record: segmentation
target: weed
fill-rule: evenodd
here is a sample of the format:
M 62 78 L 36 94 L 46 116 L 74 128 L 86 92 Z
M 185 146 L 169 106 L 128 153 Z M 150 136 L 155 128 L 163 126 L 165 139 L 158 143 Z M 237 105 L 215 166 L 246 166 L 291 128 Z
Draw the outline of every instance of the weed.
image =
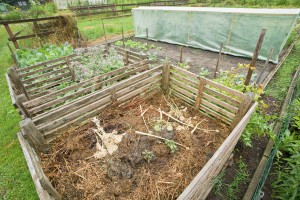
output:
M 149 61 L 156 62 L 157 60 L 157 54 L 155 53 L 151 54 L 148 54 L 148 57 Z
M 175 153 L 178 149 L 177 145 L 176 144 L 173 140 L 164 140 L 164 142 L 169 148 L 171 153 Z
M 178 62 L 177 65 L 179 67 L 184 69 L 188 69 L 190 67 L 188 62 L 181 62 L 183 63 Z
M 154 157 L 155 156 L 153 152 L 152 151 L 144 150 L 142 153 L 143 158 L 149 163 L 151 162 L 151 161 Z
M 224 186 L 224 178 L 225 172 L 224 170 L 217 175 L 219 176 L 216 176 L 213 180 L 212 178 L 212 182 L 214 185 L 213 192 L 215 195 L 222 196 L 221 191 L 221 190 Z

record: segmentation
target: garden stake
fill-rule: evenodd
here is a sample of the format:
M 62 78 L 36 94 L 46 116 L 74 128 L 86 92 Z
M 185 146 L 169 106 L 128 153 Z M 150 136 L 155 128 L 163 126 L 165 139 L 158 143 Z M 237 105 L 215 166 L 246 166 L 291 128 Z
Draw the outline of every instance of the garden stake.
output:
M 146 28 L 146 35 L 147 45 L 147 49 L 149 49 L 149 39 L 148 32 L 148 28 Z
M 252 75 L 252 74 L 255 68 L 257 60 L 259 53 L 260 50 L 264 39 L 265 34 L 267 30 L 268 29 L 262 29 L 260 33 L 259 38 L 257 43 L 256 48 L 253 55 L 249 68 L 244 85 L 245 85 L 243 92 L 245 92 L 247 84 L 248 86 L 251 79 Z
M 102 22 L 102 26 L 105 39 L 105 44 L 106 50 L 108 53 L 108 46 L 106 34 L 103 20 Z
M 221 43 L 220 48 L 219 54 L 216 66 L 214 74 L 214 77 L 215 79 L 218 71 L 219 63 L 221 58 L 221 54 L 223 46 L 223 43 Z
M 123 48 L 125 48 L 124 35 L 124 28 L 122 26 L 122 40 Z
M 180 49 L 180 63 L 184 62 L 182 61 L 183 57 L 182 59 L 183 55 L 183 46 L 181 46 Z

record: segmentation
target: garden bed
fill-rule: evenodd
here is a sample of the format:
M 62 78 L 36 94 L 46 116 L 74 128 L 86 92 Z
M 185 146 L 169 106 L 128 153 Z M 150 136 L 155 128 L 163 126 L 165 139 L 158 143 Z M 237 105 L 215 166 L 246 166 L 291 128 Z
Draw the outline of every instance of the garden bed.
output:
M 100 120 L 100 128 L 91 121 L 73 131 L 67 132 L 54 142 L 49 154 L 43 154 L 40 159 L 45 173 L 50 179 L 53 185 L 64 199 L 176 199 L 229 135 L 230 131 L 226 125 L 207 117 L 182 103 L 179 99 L 166 97 L 159 92 L 147 100 L 140 98 L 133 99 L 120 106 L 112 106 L 102 112 L 96 119 Z M 101 133 L 101 128 L 107 133 L 117 135 L 123 139 L 118 145 L 118 150 L 114 153 L 103 158 L 97 158 L 97 144 L 103 144 L 94 129 Z M 152 137 L 137 134 L 135 131 L 148 132 L 147 128 L 153 134 L 181 144 L 188 148 L 176 144 L 170 149 L 164 140 Z M 172 116 L 181 122 L 176 121 L 166 115 Z M 189 127 L 181 123 L 190 124 Z

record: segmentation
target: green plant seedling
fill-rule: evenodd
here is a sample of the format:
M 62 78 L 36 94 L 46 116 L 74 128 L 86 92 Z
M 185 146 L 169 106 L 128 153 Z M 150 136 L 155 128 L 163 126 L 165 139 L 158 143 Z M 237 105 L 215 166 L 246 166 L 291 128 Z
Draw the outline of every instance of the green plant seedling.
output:
M 201 76 L 205 77 L 206 76 L 210 75 L 212 73 L 210 72 L 209 71 L 209 70 L 203 67 L 201 67 L 198 75 Z
M 152 151 L 144 150 L 142 153 L 143 158 L 149 163 L 151 162 L 151 161 L 154 157 L 154 153 Z
M 177 145 L 176 144 L 173 140 L 164 140 L 164 142 L 169 148 L 171 153 L 175 153 L 178 149 Z

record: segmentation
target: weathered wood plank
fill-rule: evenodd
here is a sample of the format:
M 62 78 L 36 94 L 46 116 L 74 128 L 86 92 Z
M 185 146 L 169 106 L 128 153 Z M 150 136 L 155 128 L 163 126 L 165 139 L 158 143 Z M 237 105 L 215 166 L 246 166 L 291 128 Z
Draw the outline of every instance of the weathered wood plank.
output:
M 198 91 L 195 103 L 195 109 L 198 110 L 201 102 L 202 102 L 202 98 L 204 87 L 207 83 L 205 79 L 204 78 L 200 78 L 198 87 Z
M 12 83 L 8 75 L 6 73 L 5 75 L 7 82 L 8 86 L 11 99 L 12 104 L 15 106 L 16 106 L 16 101 L 15 97 L 16 95 L 13 89 Z
M 8 73 L 7 73 L 9 77 L 11 82 L 15 85 L 15 87 L 18 91 L 20 94 L 24 94 L 25 95 L 27 99 L 31 99 L 30 98 L 27 92 L 26 88 L 23 84 L 15 70 L 13 68 L 9 68 Z
M 211 180 L 218 175 L 221 170 L 223 166 L 226 162 L 235 146 L 241 135 L 244 129 L 249 121 L 252 114 L 255 110 L 257 103 L 254 103 L 246 114 L 230 134 L 219 148 L 211 158 L 193 180 L 189 185 L 178 198 L 178 200 L 193 200 L 195 199 L 204 200 L 213 186 Z M 203 184 L 203 182 L 210 183 L 208 184 Z
M 185 89 L 194 94 L 197 94 L 198 92 L 197 88 L 195 88 L 185 84 L 184 82 L 181 82 L 176 79 L 173 77 L 171 77 L 170 80 L 170 84 L 173 84 Z
M 26 84 L 27 84 L 27 85 L 32 83 L 33 81 L 43 78 L 50 77 L 52 75 L 58 75 L 65 72 L 70 72 L 69 68 L 68 67 L 64 67 L 56 70 L 52 70 L 54 71 L 49 72 L 33 77 L 23 80 L 21 81 Z
M 185 83 L 183 84 L 187 84 L 192 87 L 194 87 L 197 91 L 198 82 L 194 81 L 196 80 L 190 79 L 181 75 L 175 72 L 178 72 L 174 70 L 171 70 L 170 75 L 171 73 L 171 78 L 172 78 L 179 81 Z
M 220 114 L 209 108 L 205 105 L 204 104 L 200 104 L 200 105 L 199 109 L 203 112 L 210 116 L 212 118 L 217 119 L 229 125 L 233 122 L 224 116 Z
M 34 184 L 38 195 L 40 199 L 47 200 L 53 200 L 53 198 L 44 190 L 39 181 L 39 180 L 41 177 L 37 171 L 37 169 L 39 166 L 39 165 L 36 159 L 33 158 L 37 156 L 35 155 L 34 155 L 29 144 L 28 143 L 23 137 L 21 133 L 18 133 L 18 138 L 21 145 L 22 150 L 25 158 Z M 43 170 L 41 169 L 40 169 L 41 171 Z
M 220 100 L 220 99 L 214 97 L 206 93 L 203 93 L 202 99 L 203 98 L 212 102 L 227 109 L 233 113 L 235 114 L 236 112 L 237 114 L 238 108 L 233 106 L 232 105 Z
M 44 177 L 43 177 L 39 179 L 39 181 L 41 185 L 55 200 L 59 200 L 63 198 L 61 196 L 52 185 L 49 180 Z
M 232 120 L 235 116 L 235 115 L 220 107 L 214 104 L 213 104 L 202 98 L 201 100 L 201 104 L 202 104 L 214 111 L 223 115 L 228 118 Z
M 186 96 L 192 100 L 195 101 L 196 97 L 196 95 L 192 93 L 191 93 L 187 90 L 186 90 L 183 88 L 179 87 L 176 85 L 171 83 L 170 86 L 170 88 Z
M 162 89 L 164 94 L 166 95 L 168 93 L 169 89 L 170 72 L 170 66 L 168 63 L 163 65 L 162 76 Z
M 188 77 L 193 79 L 198 80 L 198 79 L 197 75 L 186 70 L 180 68 L 173 65 L 171 65 L 171 69 L 173 69 L 183 74 Z
M 244 96 L 244 94 L 243 93 L 228 87 L 212 81 L 203 77 L 200 78 L 205 79 L 207 84 L 213 87 L 229 93 L 237 97 L 237 98 L 241 98 L 241 100 Z
M 68 72 L 58 75 L 54 77 L 49 78 L 45 80 L 40 81 L 35 83 L 30 84 L 25 86 L 26 89 L 31 89 L 29 88 L 40 86 L 44 84 L 49 82 L 50 83 L 51 81 L 55 81 L 61 79 L 61 78 L 70 76 L 71 78 L 71 74 L 69 70 Z
M 237 100 L 226 95 L 205 86 L 204 91 L 206 93 L 216 96 L 218 98 L 220 98 L 235 106 L 239 106 L 240 104 L 241 103 Z

